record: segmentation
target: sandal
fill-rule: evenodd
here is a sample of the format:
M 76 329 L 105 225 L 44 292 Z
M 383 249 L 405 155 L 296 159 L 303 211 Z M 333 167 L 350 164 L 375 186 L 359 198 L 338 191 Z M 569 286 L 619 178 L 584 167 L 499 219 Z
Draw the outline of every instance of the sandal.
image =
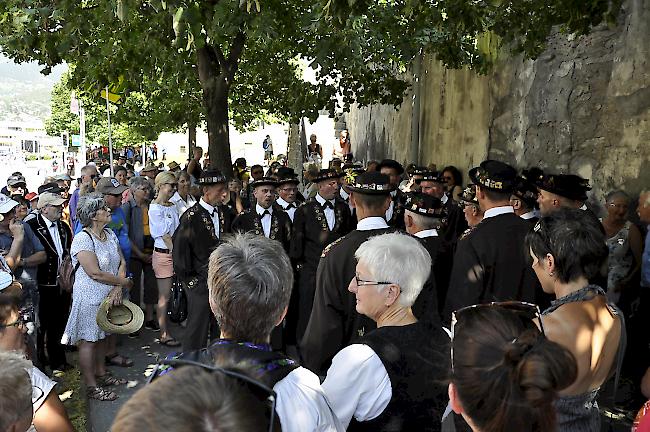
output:
M 113 386 L 118 385 L 123 385 L 128 383 L 128 380 L 121 378 L 114 377 L 114 376 L 107 372 L 106 374 L 100 376 L 96 376 L 97 383 L 99 387 Z
M 132 360 L 125 356 L 116 353 L 105 357 L 105 364 L 109 366 L 132 367 L 134 364 Z M 119 361 L 118 359 L 119 356 Z
M 157 341 L 162 345 L 169 347 L 177 347 L 181 345 L 181 343 L 172 337 L 169 338 L 164 340 L 161 339 Z
M 111 391 L 103 389 L 99 386 L 88 386 L 86 390 L 88 398 L 100 401 L 113 401 L 118 398 L 117 394 Z

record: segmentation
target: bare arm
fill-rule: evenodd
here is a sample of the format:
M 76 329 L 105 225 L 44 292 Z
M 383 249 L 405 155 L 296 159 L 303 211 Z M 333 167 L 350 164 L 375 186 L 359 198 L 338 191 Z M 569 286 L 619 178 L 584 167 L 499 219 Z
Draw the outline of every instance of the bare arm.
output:
M 30 257 L 21 258 L 20 263 L 22 265 L 25 267 L 34 267 L 46 262 L 47 260 L 47 255 L 45 251 L 40 251 L 28 256 Z
M 69 419 L 65 408 L 55 391 L 51 390 L 46 399 L 40 407 L 34 414 L 33 421 L 34 427 L 40 432 L 73 432 L 74 429 Z
M 82 251 L 77 254 L 77 258 L 84 271 L 91 279 L 104 284 L 129 288 L 132 286 L 131 280 L 122 275 L 117 276 L 107 272 L 101 271 L 98 264 L 97 257 L 92 251 Z M 125 268 L 124 259 L 122 258 L 120 266 L 120 275 Z
M 161 237 L 163 241 L 167 247 L 168 250 L 173 250 L 173 246 L 172 237 L 168 234 L 166 234 Z

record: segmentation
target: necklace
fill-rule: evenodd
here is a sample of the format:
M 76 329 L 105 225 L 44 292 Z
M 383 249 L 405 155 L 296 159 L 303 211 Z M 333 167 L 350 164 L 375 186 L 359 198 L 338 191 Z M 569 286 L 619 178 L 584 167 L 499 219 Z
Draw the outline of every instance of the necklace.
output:
M 102 242 L 106 240 L 106 234 L 104 230 L 102 228 L 102 232 L 99 235 L 95 233 L 92 229 L 87 230 L 96 238 L 100 241 L 102 241 Z

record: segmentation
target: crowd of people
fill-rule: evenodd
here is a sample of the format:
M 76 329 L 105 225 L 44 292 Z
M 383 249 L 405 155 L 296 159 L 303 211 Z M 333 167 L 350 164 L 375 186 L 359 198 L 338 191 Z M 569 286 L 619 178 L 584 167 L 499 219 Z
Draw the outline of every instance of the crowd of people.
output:
M 76 346 L 87 397 L 101 401 L 117 400 L 114 388 L 127 382 L 111 373 L 111 367 L 133 367 L 133 360 L 118 352 L 117 336 L 97 319 L 98 311 L 126 304 L 142 310 L 144 327 L 159 334 L 158 342 L 179 352 L 161 360 L 148 383 L 121 407 L 111 430 L 300 431 L 600 431 L 602 418 L 598 402 L 611 387 L 613 409 L 623 376 L 636 392 L 627 402 L 636 412 L 650 396 L 649 343 L 650 235 L 642 234 L 650 221 L 650 191 L 639 194 L 636 219 L 629 213 L 634 199 L 620 189 L 606 194 L 602 219 L 587 205 L 590 182 L 576 175 L 548 173 L 538 168 L 518 169 L 502 161 L 487 160 L 469 171 L 466 185 L 458 168 L 409 165 L 391 159 L 354 163 L 348 136 L 341 135 L 342 155 L 325 168 L 316 166 L 323 154 L 313 135 L 301 179 L 294 169 L 278 164 L 248 166 L 244 158 L 234 162 L 232 179 L 202 163 L 200 147 L 184 169 L 172 161 L 165 169 L 149 164 L 135 174 L 119 158 L 107 177 L 94 162 L 82 168 L 76 186 L 67 174 L 52 178 L 30 194 L 21 173 L 12 174 L 0 199 L 0 407 L 0 430 L 72 430 L 48 373 L 70 368 L 65 352 Z M 184 330 L 176 334 L 169 317 L 171 292 L 186 299 Z M 647 402 L 634 423 L 638 431 L 650 430 Z M 128 337 L 141 338 L 141 330 L 133 327 Z

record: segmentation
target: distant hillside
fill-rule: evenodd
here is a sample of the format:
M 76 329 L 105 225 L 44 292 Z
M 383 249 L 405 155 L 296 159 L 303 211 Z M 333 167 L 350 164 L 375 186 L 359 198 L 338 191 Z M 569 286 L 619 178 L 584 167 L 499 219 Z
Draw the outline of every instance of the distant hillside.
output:
M 0 121 L 25 120 L 36 118 L 44 120 L 50 115 L 50 94 L 53 86 L 59 79 L 62 73 L 66 70 L 66 66 L 59 66 L 53 69 L 51 75 L 45 76 L 40 73 L 42 67 L 35 63 L 16 64 L 10 59 L 0 54 Z

